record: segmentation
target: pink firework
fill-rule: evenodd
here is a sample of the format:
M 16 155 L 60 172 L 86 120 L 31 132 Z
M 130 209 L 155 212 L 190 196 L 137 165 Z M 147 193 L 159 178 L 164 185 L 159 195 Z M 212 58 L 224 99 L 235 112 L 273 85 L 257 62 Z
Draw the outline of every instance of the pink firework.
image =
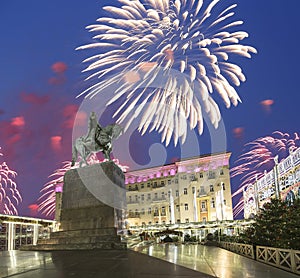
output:
M 5 161 L 0 164 L 0 213 L 2 213 L 12 215 L 17 215 L 18 213 L 17 207 L 22 200 L 22 198 L 19 191 L 18 191 L 16 182 L 14 180 L 17 174 L 15 171 L 9 169 Z M 0 152 L 0 156 L 3 156 L 2 152 L 1 154 Z
M 274 158 L 278 156 L 279 163 L 284 158 L 288 156 L 290 150 L 294 150 L 300 146 L 300 139 L 298 133 L 294 133 L 293 137 L 291 134 L 276 131 L 270 136 L 261 137 L 245 145 L 244 153 L 238 157 L 237 161 L 235 161 L 236 166 L 231 169 L 231 178 L 239 178 L 240 183 L 237 191 L 232 196 L 236 196 L 242 193 L 244 189 L 247 185 L 252 184 L 258 179 L 262 177 L 265 171 L 270 171 L 275 165 Z M 234 216 L 236 216 L 243 211 L 243 196 L 233 208 Z
M 51 180 L 44 185 L 40 192 L 42 193 L 41 197 L 38 199 L 39 207 L 38 209 L 43 215 L 48 216 L 53 218 L 54 216 L 56 205 L 56 192 L 62 192 L 63 184 L 63 178 L 66 172 L 72 168 L 78 168 L 80 163 L 76 162 L 75 166 L 71 167 L 71 161 L 67 161 L 63 163 L 63 167 L 54 171 L 49 177 Z M 99 161 L 96 155 L 92 155 L 89 159 L 89 165 L 93 164 L 100 163 L 107 160 Z M 127 172 L 128 166 L 124 166 L 120 164 L 118 159 L 113 159 L 113 162 L 120 167 L 123 172 Z

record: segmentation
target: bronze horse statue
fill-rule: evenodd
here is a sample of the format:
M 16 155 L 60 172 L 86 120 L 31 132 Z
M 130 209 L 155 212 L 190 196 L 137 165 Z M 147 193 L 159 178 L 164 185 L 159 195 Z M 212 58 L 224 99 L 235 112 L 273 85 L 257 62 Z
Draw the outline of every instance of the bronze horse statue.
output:
M 91 154 L 96 153 L 101 151 L 104 155 L 105 159 L 111 160 L 110 156 L 112 149 L 112 140 L 116 139 L 123 133 L 123 129 L 120 125 L 116 124 L 110 124 L 105 127 L 101 127 L 98 122 L 95 112 L 92 112 L 89 119 L 89 125 L 88 132 L 86 136 L 82 136 L 76 139 L 73 145 L 72 150 L 72 161 L 71 166 L 74 166 L 79 154 L 81 158 L 79 165 L 81 167 L 83 162 L 88 166 L 88 160 Z

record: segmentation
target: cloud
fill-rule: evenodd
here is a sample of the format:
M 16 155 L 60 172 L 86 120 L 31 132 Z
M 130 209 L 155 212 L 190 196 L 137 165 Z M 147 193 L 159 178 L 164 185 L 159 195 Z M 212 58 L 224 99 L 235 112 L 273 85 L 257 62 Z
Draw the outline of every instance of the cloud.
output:
M 242 127 L 238 127 L 236 128 L 235 128 L 232 130 L 233 134 L 236 139 L 242 139 L 244 136 L 244 128 Z
M 67 69 L 67 65 L 63 62 L 59 62 L 61 61 L 54 63 L 51 67 L 52 71 L 55 73 L 60 74 L 64 73 Z
M 260 104 L 261 105 L 263 110 L 266 112 L 270 113 L 271 112 L 271 108 L 273 107 L 270 107 L 274 104 L 274 100 L 270 99 L 268 99 L 261 101 Z
M 51 142 L 51 146 L 54 151 L 56 151 L 56 152 L 61 150 L 62 148 L 62 137 L 60 136 L 53 136 L 50 138 Z
M 60 85 L 64 83 L 65 83 L 66 79 L 64 76 L 59 76 L 55 77 L 52 77 L 48 79 L 48 83 L 52 85 Z
M 20 127 L 24 127 L 25 125 L 25 121 L 23 116 L 19 116 L 19 117 L 12 118 L 11 121 L 11 125 L 13 126 Z
M 21 100 L 24 102 L 32 104 L 41 105 L 49 102 L 50 98 L 49 96 L 39 96 L 33 93 L 21 93 Z

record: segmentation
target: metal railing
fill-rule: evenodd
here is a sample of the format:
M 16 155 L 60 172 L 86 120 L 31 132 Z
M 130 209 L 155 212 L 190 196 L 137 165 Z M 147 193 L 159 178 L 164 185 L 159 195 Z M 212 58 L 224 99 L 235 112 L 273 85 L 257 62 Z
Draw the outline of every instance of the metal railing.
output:
M 285 249 L 269 247 L 261 246 L 256 246 L 256 250 L 252 245 L 238 243 L 228 242 L 219 242 L 220 247 L 239 254 L 256 260 L 265 263 L 282 269 L 300 275 L 300 250 Z

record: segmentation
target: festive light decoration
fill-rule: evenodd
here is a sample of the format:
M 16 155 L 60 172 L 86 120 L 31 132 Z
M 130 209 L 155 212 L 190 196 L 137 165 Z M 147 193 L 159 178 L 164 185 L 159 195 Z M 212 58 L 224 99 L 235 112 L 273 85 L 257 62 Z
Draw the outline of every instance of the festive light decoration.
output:
M 211 95 L 214 91 L 221 96 L 227 108 L 240 102 L 240 97 L 233 86 L 238 86 L 246 80 L 241 68 L 231 61 L 232 56 L 240 56 L 250 58 L 252 53 L 256 53 L 256 48 L 239 43 L 249 36 L 247 32 L 237 30 L 244 23 L 239 20 L 232 20 L 236 3 L 222 10 L 219 4 L 220 0 L 205 1 L 185 0 L 118 0 L 122 7 L 108 6 L 103 8 L 107 13 L 107 17 L 100 17 L 95 24 L 86 27 L 89 31 L 95 33 L 94 42 L 77 48 L 82 49 L 96 48 L 100 53 L 84 60 L 90 65 L 83 71 L 91 72 L 87 79 L 97 78 L 94 84 L 80 94 L 90 98 L 102 93 L 113 84 L 120 84 L 106 105 L 119 102 L 120 104 L 113 115 L 119 124 L 126 123 L 125 130 L 129 127 L 134 119 L 140 117 L 138 130 L 143 134 L 147 131 L 155 130 L 162 133 L 162 140 L 168 145 L 173 135 L 174 145 L 178 143 L 179 137 L 184 143 L 187 133 L 187 121 L 191 130 L 197 127 L 200 135 L 203 131 L 203 110 L 207 114 L 212 124 L 217 127 L 221 117 L 219 107 Z

